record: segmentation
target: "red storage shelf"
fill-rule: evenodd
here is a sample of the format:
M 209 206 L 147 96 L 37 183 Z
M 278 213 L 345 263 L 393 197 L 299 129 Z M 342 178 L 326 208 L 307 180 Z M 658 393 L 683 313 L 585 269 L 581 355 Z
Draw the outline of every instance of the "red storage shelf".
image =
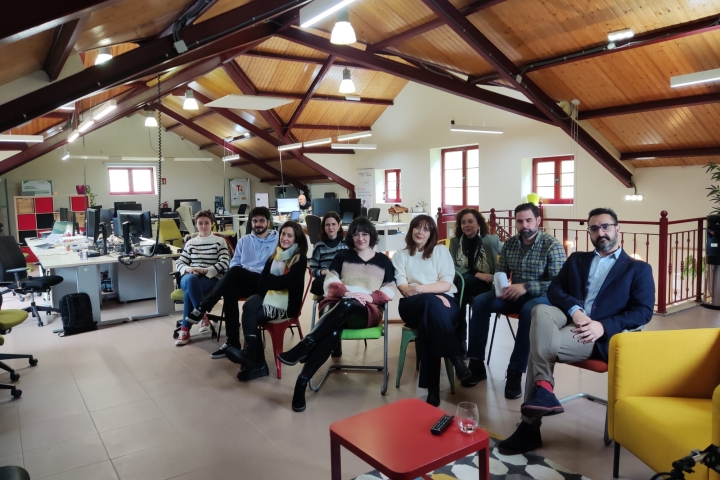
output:
M 53 201 L 53 197 L 35 197 L 35 213 L 50 213 L 54 212 Z
M 87 209 L 86 196 L 70 196 L 70 211 L 84 211 Z
M 20 230 L 35 230 L 37 227 L 35 214 L 17 214 L 18 228 Z

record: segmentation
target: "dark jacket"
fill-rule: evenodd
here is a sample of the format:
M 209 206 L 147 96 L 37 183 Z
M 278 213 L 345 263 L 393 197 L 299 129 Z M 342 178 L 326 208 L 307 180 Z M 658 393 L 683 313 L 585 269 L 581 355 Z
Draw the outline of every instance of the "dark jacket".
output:
M 481 238 L 482 246 L 486 256 L 486 260 L 491 271 L 487 273 L 493 274 L 496 272 L 498 256 L 499 255 L 503 245 L 498 236 L 496 235 L 487 234 Z M 453 260 L 457 272 L 463 274 L 467 272 L 473 273 L 475 261 L 475 257 L 478 257 L 479 247 L 476 251 L 472 259 L 469 259 L 468 264 L 471 268 L 470 269 L 459 267 L 456 263 L 457 254 L 460 247 L 460 237 L 454 237 L 450 239 L 449 250 Z
M 287 318 L 292 318 L 298 315 L 302 301 L 304 282 L 304 277 L 307 270 L 307 257 L 303 253 L 296 263 L 291 266 L 287 274 L 277 276 L 270 273 L 273 256 L 266 262 L 260 277 L 258 281 L 259 293 L 264 297 L 268 290 L 288 290 L 288 301 Z
M 591 319 L 601 322 L 606 333 L 596 341 L 595 349 L 600 356 L 607 362 L 609 342 L 612 336 L 625 330 L 631 330 L 645 325 L 652 319 L 655 300 L 655 287 L 651 267 L 648 263 L 633 259 L 623 251 L 605 279 L 592 306 L 592 311 L 589 315 Z M 556 277 L 552 281 L 547 292 L 547 296 L 551 303 L 566 314 L 574 306 L 583 304 L 587 292 L 589 271 L 595 252 L 574 252 L 567 260 Z

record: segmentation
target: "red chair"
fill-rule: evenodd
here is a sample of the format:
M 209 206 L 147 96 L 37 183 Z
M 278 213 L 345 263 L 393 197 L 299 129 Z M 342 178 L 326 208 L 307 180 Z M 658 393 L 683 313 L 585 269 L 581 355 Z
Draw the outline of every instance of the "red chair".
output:
M 491 340 L 487 360 L 487 364 L 489 364 L 491 358 L 493 347 L 495 333 L 499 317 L 504 314 L 496 313 L 495 319 L 491 336 Z M 518 319 L 520 314 L 514 313 L 509 313 L 505 315 L 513 340 L 515 340 L 516 336 L 509 318 Z
M 304 337 L 301 330 L 299 318 L 312 282 L 312 277 L 307 285 L 301 304 L 299 311 L 295 317 L 288 319 L 272 320 L 259 328 L 263 333 L 263 345 L 264 343 L 264 331 L 268 332 L 272 341 L 273 353 L 275 360 L 277 371 L 277 378 L 281 380 L 281 363 L 278 358 L 278 355 L 283 352 L 283 343 L 284 335 L 287 329 L 292 326 L 297 327 L 301 339 Z
M 608 365 L 605 361 L 598 359 L 588 359 L 582 361 L 566 364 L 568 365 L 598 373 L 604 373 L 608 372 Z M 561 404 L 579 398 L 586 398 L 591 401 L 601 404 L 607 407 L 607 400 L 595 396 L 587 393 L 577 393 L 563 398 L 559 400 Z M 606 446 L 612 443 L 608 433 L 608 422 L 607 411 L 606 413 L 604 436 L 604 442 Z

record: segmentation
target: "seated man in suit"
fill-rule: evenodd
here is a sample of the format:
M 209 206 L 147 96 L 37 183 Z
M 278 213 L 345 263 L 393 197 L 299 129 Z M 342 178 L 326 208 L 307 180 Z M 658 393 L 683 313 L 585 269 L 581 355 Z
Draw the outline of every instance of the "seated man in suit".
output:
M 513 435 L 498 444 L 499 451 L 504 454 L 524 453 L 541 447 L 540 425 L 543 416 L 559 414 L 565 411 L 553 392 L 554 384 L 553 371 L 556 362 L 569 363 L 594 358 L 607 361 L 610 340 L 613 335 L 644 326 L 652 319 L 655 296 L 655 287 L 650 264 L 631 258 L 618 243 L 619 228 L 616 213 L 608 208 L 596 208 L 589 213 L 588 230 L 595 250 L 591 252 L 575 252 L 567 260 L 557 276 L 550 284 L 547 294 L 552 306 L 538 305 L 533 309 L 530 333 L 531 351 L 526 383 L 525 400 L 521 407 L 522 421 Z

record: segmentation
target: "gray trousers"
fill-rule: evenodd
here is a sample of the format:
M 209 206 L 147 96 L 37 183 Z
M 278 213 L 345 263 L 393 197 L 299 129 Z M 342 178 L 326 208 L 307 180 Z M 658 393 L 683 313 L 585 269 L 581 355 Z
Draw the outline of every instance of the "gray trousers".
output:
M 524 399 L 526 403 L 534 394 L 536 381 L 548 381 L 551 385 L 555 385 L 553 374 L 555 363 L 570 363 L 588 359 L 592 355 L 594 343 L 583 344 L 573 337 L 575 335 L 572 331 L 576 326 L 566 315 L 565 313 L 556 307 L 541 304 L 533 307 L 530 331 L 530 356 L 527 373 Z M 521 420 L 530 424 L 539 423 L 541 419 L 533 419 L 523 416 Z

